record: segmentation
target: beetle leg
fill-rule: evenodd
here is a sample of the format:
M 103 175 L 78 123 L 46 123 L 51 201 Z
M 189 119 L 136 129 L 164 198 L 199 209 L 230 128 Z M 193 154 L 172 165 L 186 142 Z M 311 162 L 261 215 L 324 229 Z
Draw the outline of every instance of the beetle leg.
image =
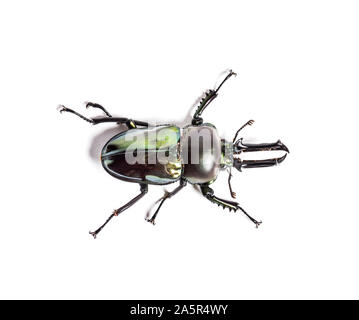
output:
M 231 168 L 229 168 L 228 184 L 231 196 L 231 197 L 235 199 L 236 198 L 236 194 L 237 193 L 233 192 L 231 184 L 231 180 L 232 176 Z
M 123 123 L 127 125 L 130 128 L 128 129 L 136 128 L 136 126 L 142 126 L 147 127 L 150 125 L 146 122 L 141 121 L 137 120 L 134 120 L 126 118 L 120 117 L 106 117 L 102 118 L 96 118 L 91 120 L 93 120 L 93 124 L 96 124 L 110 122 L 115 122 L 119 124 Z
M 216 204 L 219 206 L 222 205 L 223 209 L 227 208 L 231 211 L 232 210 L 237 211 L 238 209 L 242 211 L 256 226 L 258 229 L 258 227 L 262 222 L 263 221 L 258 221 L 252 217 L 236 202 L 231 201 L 222 199 L 215 196 L 214 193 L 213 189 L 209 188 L 208 185 L 201 185 L 201 189 L 202 193 L 207 199 Z
M 237 74 L 232 71 L 231 69 L 228 74 L 225 78 L 216 89 L 212 90 L 209 90 L 201 101 L 193 117 L 192 121 L 192 125 L 201 125 L 203 122 L 203 118 L 202 120 L 201 115 L 207 106 L 217 97 L 219 89 L 223 86 L 222 85 L 232 76 Z
M 60 105 L 58 110 L 61 112 L 59 113 L 66 112 L 72 113 L 76 115 L 82 119 L 90 123 L 94 124 L 94 123 L 93 119 L 87 118 L 84 116 L 71 109 L 66 107 L 62 105 Z
M 101 109 L 108 117 L 112 117 L 112 115 L 102 106 L 96 103 L 88 102 L 85 103 L 86 108 L 92 107 L 95 108 Z
M 88 118 L 71 109 L 66 107 L 60 104 L 59 109 L 60 113 L 65 112 L 73 113 L 82 119 L 92 124 L 107 123 L 114 122 L 119 124 L 123 124 L 122 123 L 127 125 L 129 129 L 136 128 L 136 126 L 142 126 L 147 127 L 150 125 L 146 122 L 141 121 L 137 120 L 134 120 L 122 117 L 113 117 L 111 116 L 99 118 Z
M 114 211 L 108 218 L 103 225 L 99 227 L 96 231 L 92 232 L 91 231 L 89 232 L 95 239 L 97 235 L 111 219 L 115 216 L 117 216 L 124 211 L 130 207 L 145 195 L 148 191 L 148 185 L 146 184 L 140 184 L 141 189 L 141 193 L 134 198 L 126 204 L 123 206 L 115 210 Z
M 181 180 L 180 183 L 180 185 L 171 192 L 168 192 L 166 191 L 165 195 L 160 199 L 161 201 L 156 211 L 150 219 L 147 219 L 145 220 L 155 225 L 155 220 L 159 211 L 165 200 L 173 196 L 179 192 L 182 188 L 186 186 L 187 182 L 185 180 Z

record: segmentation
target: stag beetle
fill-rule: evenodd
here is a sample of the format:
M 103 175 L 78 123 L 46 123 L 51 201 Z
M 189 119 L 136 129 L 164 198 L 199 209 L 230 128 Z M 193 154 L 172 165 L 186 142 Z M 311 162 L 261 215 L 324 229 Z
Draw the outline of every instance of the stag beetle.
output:
M 220 138 L 214 125 L 207 123 L 203 123 L 201 116 L 206 107 L 217 97 L 219 89 L 231 76 L 236 75 L 231 69 L 218 87 L 205 93 L 193 116 L 191 124 L 183 128 L 172 125 L 161 125 L 151 126 L 148 122 L 119 117 L 114 117 L 101 105 L 90 102 L 86 103 L 86 108 L 91 107 L 101 109 L 107 117 L 95 118 L 88 118 L 60 104 L 60 112 L 70 112 L 92 124 L 106 123 L 113 122 L 126 125 L 128 129 L 112 137 L 104 146 L 101 153 L 101 160 L 103 168 L 112 176 L 124 181 L 138 183 L 140 187 L 140 194 L 112 213 L 102 226 L 95 231 L 90 233 L 94 238 L 113 217 L 118 215 L 130 207 L 145 195 L 148 190 L 148 185 L 164 185 L 179 181 L 179 186 L 170 192 L 166 192 L 152 217 L 146 220 L 153 224 L 161 207 L 165 201 L 176 194 L 189 183 L 199 186 L 204 197 L 219 206 L 235 211 L 240 210 L 258 227 L 262 222 L 251 217 L 237 202 L 222 199 L 216 196 L 210 185 L 215 181 L 220 170 L 227 170 L 229 174 L 228 181 L 229 188 L 232 198 L 237 197 L 231 188 L 232 166 L 240 171 L 244 168 L 269 167 L 283 162 L 289 152 L 288 148 L 279 140 L 275 143 L 259 144 L 248 144 L 243 142 L 242 138 L 237 140 L 238 133 L 245 127 L 253 124 L 253 120 L 248 121 L 237 131 L 232 142 L 226 141 Z M 285 151 L 283 157 L 261 160 L 242 160 L 240 155 L 249 151 Z

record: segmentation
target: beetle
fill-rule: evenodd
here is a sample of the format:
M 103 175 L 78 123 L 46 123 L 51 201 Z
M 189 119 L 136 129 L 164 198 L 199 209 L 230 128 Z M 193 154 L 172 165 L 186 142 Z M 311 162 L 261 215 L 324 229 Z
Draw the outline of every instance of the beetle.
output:
M 97 118 L 88 118 L 67 107 L 60 105 L 60 113 L 69 112 L 94 125 L 101 123 L 110 123 L 125 124 L 127 129 L 111 138 L 104 146 L 101 153 L 101 162 L 103 167 L 109 174 L 118 179 L 139 184 L 141 193 L 121 207 L 113 211 L 104 224 L 90 234 L 95 238 L 98 234 L 110 220 L 130 207 L 144 196 L 148 191 L 148 185 L 165 185 L 179 181 L 179 186 L 172 191 L 165 193 L 152 217 L 146 220 L 154 225 L 159 211 L 165 201 L 175 195 L 189 183 L 200 187 L 203 196 L 213 203 L 233 211 L 241 210 L 257 227 L 262 223 L 251 217 L 237 202 L 223 199 L 216 196 L 210 186 L 216 179 L 221 170 L 228 170 L 228 184 L 231 197 L 235 199 L 236 195 L 231 186 L 232 171 L 233 167 L 240 171 L 245 168 L 269 167 L 283 162 L 289 152 L 288 148 L 279 140 L 274 143 L 252 144 L 244 143 L 242 138 L 237 139 L 239 132 L 247 126 L 253 125 L 254 121 L 250 120 L 238 129 L 232 141 L 221 139 L 214 125 L 203 122 L 202 113 L 212 101 L 216 98 L 221 87 L 228 79 L 236 74 L 231 69 L 217 88 L 206 91 L 193 116 L 191 124 L 181 128 L 177 126 L 168 124 L 162 125 L 151 125 L 147 122 L 121 117 L 114 117 L 102 106 L 96 103 L 86 102 L 86 108 L 92 107 L 102 110 L 106 116 Z M 261 160 L 245 160 L 239 157 L 245 153 L 257 151 L 283 151 L 284 155 L 280 157 Z

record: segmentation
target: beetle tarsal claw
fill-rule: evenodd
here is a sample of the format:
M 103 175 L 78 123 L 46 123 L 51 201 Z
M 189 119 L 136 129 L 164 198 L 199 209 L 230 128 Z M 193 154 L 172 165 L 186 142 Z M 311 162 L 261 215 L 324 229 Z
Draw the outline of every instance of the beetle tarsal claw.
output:
M 90 106 L 91 102 L 87 101 L 85 101 L 84 104 L 86 109 L 88 109 Z
M 91 102 L 88 101 L 84 102 L 86 109 L 90 109 L 88 108 L 92 107 L 96 108 L 98 105 L 98 104 Z
M 92 235 L 95 240 L 97 235 L 97 234 L 98 233 L 89 231 L 89 234 Z
M 145 220 L 153 225 L 155 225 L 156 224 L 154 219 L 150 218 L 152 219 L 148 219 L 146 218 Z
M 67 109 L 64 105 L 59 105 L 57 108 L 57 110 L 61 113 L 68 110 Z
M 262 221 L 258 221 L 260 222 L 256 221 L 254 222 L 256 226 L 257 229 L 262 223 Z

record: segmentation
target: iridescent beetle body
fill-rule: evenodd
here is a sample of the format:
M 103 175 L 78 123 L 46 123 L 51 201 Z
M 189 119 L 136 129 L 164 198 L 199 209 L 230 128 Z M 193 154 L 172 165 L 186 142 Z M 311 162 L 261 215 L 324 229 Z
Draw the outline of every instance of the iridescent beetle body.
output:
M 90 233 L 95 237 L 111 219 L 130 207 L 147 193 L 149 185 L 165 185 L 179 181 L 180 185 L 171 192 L 166 192 L 153 216 L 147 220 L 153 224 L 160 209 L 165 200 L 173 196 L 189 183 L 199 185 L 203 194 L 207 199 L 216 204 L 234 211 L 241 210 L 258 227 L 261 222 L 259 222 L 247 214 L 245 210 L 236 202 L 219 198 L 209 186 L 216 180 L 220 170 L 229 170 L 228 184 L 232 198 L 236 196 L 231 187 L 232 167 L 240 171 L 244 168 L 265 167 L 275 165 L 283 161 L 289 151 L 284 144 L 280 142 L 261 144 L 246 144 L 240 139 L 236 140 L 238 134 L 246 125 L 252 125 L 254 121 L 250 120 L 237 131 L 232 142 L 221 139 L 215 127 L 211 124 L 202 122 L 201 114 L 217 95 L 218 91 L 226 80 L 236 74 L 231 71 L 216 89 L 208 91 L 195 112 L 191 124 L 183 128 L 173 125 L 167 125 L 151 126 L 146 122 L 124 118 L 114 117 L 101 105 L 94 103 L 87 103 L 86 107 L 98 108 L 105 112 L 106 117 L 100 118 L 87 118 L 69 108 L 61 106 L 60 112 L 70 112 L 93 124 L 112 122 L 126 124 L 129 129 L 112 137 L 104 146 L 101 153 L 101 161 L 104 168 L 109 174 L 118 179 L 140 184 L 141 193 L 126 204 L 115 211 L 99 229 Z M 239 156 L 245 152 L 268 151 L 285 151 L 282 157 L 263 160 L 242 160 Z
M 200 184 L 212 182 L 216 179 L 221 167 L 221 140 L 215 127 L 209 124 L 204 124 L 199 126 L 188 126 L 182 129 L 176 126 L 168 125 L 157 126 L 149 129 L 142 128 L 138 128 L 120 133 L 109 140 L 105 145 L 101 154 L 101 161 L 104 168 L 108 173 L 117 178 L 129 182 L 159 185 L 166 185 L 177 181 L 182 178 L 193 184 Z M 209 134 L 211 141 L 213 141 L 211 148 L 205 148 L 199 143 L 198 150 L 199 152 L 198 161 L 186 161 L 191 155 L 191 148 L 195 149 L 192 141 L 187 137 L 192 136 L 194 131 L 199 136 L 204 129 Z M 146 161 L 130 163 L 125 157 L 133 152 L 140 154 L 147 154 Z M 164 161 L 160 163 L 157 158 L 159 152 L 168 153 L 168 157 L 164 157 Z M 155 154 L 154 163 L 150 164 L 147 161 L 151 158 L 151 154 Z M 165 140 L 169 137 L 173 139 Z

